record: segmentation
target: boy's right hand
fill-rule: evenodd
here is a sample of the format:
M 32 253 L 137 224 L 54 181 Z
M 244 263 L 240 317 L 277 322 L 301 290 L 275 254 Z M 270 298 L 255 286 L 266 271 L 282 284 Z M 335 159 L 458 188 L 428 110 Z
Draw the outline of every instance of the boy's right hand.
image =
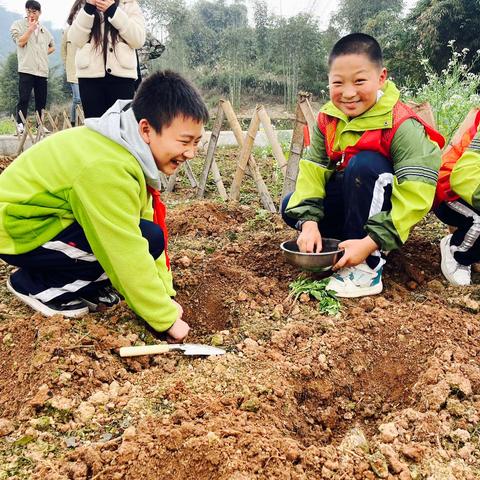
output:
M 318 227 L 318 223 L 314 221 L 307 221 L 303 223 L 301 232 L 297 240 L 297 244 L 301 253 L 318 253 L 322 251 L 322 238 Z
M 172 301 L 178 309 L 178 314 L 177 319 L 167 332 L 167 341 L 170 341 L 172 343 L 181 343 L 185 339 L 189 332 L 190 328 L 186 322 L 182 320 L 183 313 L 183 309 L 181 305 L 172 299 Z

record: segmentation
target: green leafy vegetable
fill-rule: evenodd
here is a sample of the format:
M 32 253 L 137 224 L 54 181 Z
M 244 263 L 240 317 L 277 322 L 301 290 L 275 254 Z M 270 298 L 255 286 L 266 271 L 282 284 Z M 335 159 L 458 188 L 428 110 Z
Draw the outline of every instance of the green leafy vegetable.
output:
M 301 294 L 306 293 L 317 300 L 318 300 L 318 304 L 317 309 L 322 313 L 334 316 L 340 311 L 341 307 L 340 301 L 336 297 L 333 291 L 325 289 L 328 283 L 328 279 L 318 280 L 314 280 L 301 276 L 296 280 L 288 285 L 291 292 L 290 294 L 296 301 Z

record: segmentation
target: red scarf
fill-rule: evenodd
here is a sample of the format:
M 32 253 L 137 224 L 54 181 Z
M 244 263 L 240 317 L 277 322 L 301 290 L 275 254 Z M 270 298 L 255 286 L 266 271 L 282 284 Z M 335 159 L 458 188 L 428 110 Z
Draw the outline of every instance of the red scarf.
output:
M 154 211 L 153 216 L 154 223 L 160 226 L 163 232 L 164 236 L 164 249 L 166 260 L 166 264 L 169 271 L 170 269 L 170 262 L 169 257 L 167 252 L 168 236 L 168 232 L 166 224 L 166 206 L 161 200 L 159 191 L 148 185 L 147 186 L 147 191 L 151 194 L 152 198 L 153 208 Z

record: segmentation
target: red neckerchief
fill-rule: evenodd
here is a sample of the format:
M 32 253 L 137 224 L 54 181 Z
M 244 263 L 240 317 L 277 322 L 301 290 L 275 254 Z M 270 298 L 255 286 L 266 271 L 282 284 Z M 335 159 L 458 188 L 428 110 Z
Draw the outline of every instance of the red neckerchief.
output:
M 166 206 L 161 200 L 159 191 L 148 185 L 147 186 L 147 191 L 151 194 L 152 198 L 153 208 L 154 211 L 153 216 L 154 223 L 160 226 L 163 232 L 164 236 L 164 249 L 166 260 L 166 264 L 169 271 L 170 269 L 170 262 L 169 257 L 167 252 L 168 236 L 168 232 L 166 224 Z

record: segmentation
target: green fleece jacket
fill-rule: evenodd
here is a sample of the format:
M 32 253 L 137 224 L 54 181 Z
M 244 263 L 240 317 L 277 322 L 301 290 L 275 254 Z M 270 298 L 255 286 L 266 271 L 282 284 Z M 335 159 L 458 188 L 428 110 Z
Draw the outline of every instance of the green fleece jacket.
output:
M 0 176 L 0 254 L 19 254 L 31 251 L 50 240 L 75 221 L 81 225 L 93 252 L 114 286 L 125 298 L 129 306 L 157 331 L 167 330 L 177 318 L 178 312 L 170 297 L 174 295 L 171 272 L 167 269 L 164 253 L 155 261 L 149 252 L 147 240 L 143 237 L 139 227 L 140 219 L 152 220 L 153 214 L 150 197 L 147 192 L 145 176 L 138 161 L 127 149 L 85 126 L 60 132 L 36 144 L 19 156 Z
M 468 148 L 456 163 L 452 171 L 450 178 L 450 184 L 453 191 L 476 210 L 480 213 L 480 129 L 474 138 Z
M 428 137 L 422 124 L 412 118 L 402 122 L 391 143 L 391 156 L 394 174 L 392 190 L 392 207 L 390 211 L 378 213 L 369 218 L 365 226 L 366 233 L 386 252 L 400 247 L 407 239 L 411 228 L 427 214 L 433 202 L 441 159 L 440 147 Z M 286 209 L 286 215 L 301 220 L 311 220 L 319 222 L 324 217 L 323 206 L 326 184 L 335 170 L 335 165 L 327 155 L 324 136 L 315 125 L 311 146 L 305 158 L 301 158 L 295 192 L 292 195 Z M 334 143 L 334 150 L 343 150 L 349 146 L 355 145 L 365 131 L 392 127 L 393 107 L 399 99 L 399 92 L 393 82 L 387 81 L 383 89 L 383 94 L 375 105 L 358 117 L 349 118 L 329 101 L 320 111 L 338 119 L 337 127 Z

